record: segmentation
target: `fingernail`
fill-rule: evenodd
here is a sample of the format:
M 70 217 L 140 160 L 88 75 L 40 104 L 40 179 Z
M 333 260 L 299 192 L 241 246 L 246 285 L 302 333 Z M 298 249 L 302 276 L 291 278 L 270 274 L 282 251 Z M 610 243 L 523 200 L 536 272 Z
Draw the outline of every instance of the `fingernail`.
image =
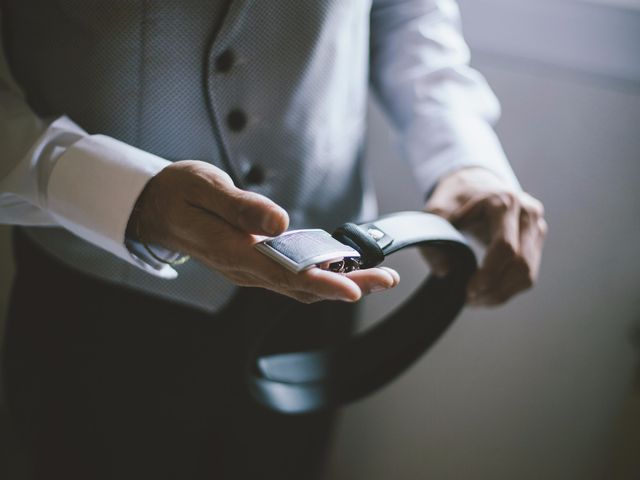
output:
M 390 289 L 393 285 L 385 284 L 376 284 L 372 286 L 370 290 L 371 293 L 375 293 L 383 291 Z
M 356 299 L 355 299 L 346 295 L 341 295 L 336 298 L 336 300 L 352 303 L 356 302 L 360 298 Z
M 268 234 L 273 236 L 280 234 L 283 229 L 283 223 L 280 215 L 274 213 L 270 213 L 264 217 L 262 221 L 262 227 L 264 231 Z
M 268 234 L 273 236 L 277 234 L 278 227 L 279 225 L 276 218 L 272 215 L 268 215 L 263 219 L 262 224 L 262 229 Z
M 390 274 L 393 280 L 393 284 L 390 287 L 386 287 L 388 288 L 396 286 L 400 283 L 400 277 L 398 273 L 398 272 L 393 269 L 386 267 L 378 267 Z

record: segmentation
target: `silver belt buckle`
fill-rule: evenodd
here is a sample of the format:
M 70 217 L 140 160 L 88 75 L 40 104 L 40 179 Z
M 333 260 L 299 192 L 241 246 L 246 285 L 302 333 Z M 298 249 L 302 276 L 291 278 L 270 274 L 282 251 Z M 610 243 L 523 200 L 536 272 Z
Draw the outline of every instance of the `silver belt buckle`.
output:
M 279 263 L 294 273 L 298 273 L 314 266 L 339 273 L 346 273 L 358 269 L 360 265 L 359 261 L 360 255 L 356 250 L 336 240 L 326 231 L 319 229 L 290 230 L 277 237 L 268 238 L 256 244 L 255 248 Z

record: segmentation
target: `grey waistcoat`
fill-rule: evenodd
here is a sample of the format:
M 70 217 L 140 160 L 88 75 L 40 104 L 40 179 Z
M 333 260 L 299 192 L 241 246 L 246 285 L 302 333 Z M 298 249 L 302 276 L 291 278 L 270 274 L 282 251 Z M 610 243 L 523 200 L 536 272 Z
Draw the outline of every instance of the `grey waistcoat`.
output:
M 369 0 L 2 0 L 5 46 L 13 73 L 25 92 L 30 105 L 40 116 L 53 117 L 65 114 L 89 132 L 105 134 L 170 160 L 193 159 L 207 161 L 229 172 L 238 186 L 253 190 L 272 198 L 289 212 L 293 228 L 313 226 L 330 229 L 348 220 L 360 220 L 375 213 L 373 198 L 361 165 L 367 86 Z M 179 268 L 178 280 L 158 280 L 59 228 L 29 228 L 30 237 L 56 258 L 83 272 L 209 311 L 215 311 L 230 298 L 236 287 L 194 260 Z M 229 112 L 240 109 L 249 121 L 237 132 L 229 124 Z M 258 167 L 265 175 L 260 184 L 249 183 Z

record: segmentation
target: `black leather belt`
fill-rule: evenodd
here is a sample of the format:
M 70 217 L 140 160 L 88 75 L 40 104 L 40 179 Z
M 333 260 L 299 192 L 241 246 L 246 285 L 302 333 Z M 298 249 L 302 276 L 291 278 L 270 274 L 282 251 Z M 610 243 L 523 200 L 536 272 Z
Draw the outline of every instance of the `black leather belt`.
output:
M 307 413 L 327 408 L 333 408 L 367 395 L 396 377 L 431 347 L 453 321 L 464 305 L 466 286 L 476 267 L 476 259 L 464 237 L 450 224 L 439 216 L 420 212 L 402 212 L 383 217 L 373 222 L 357 225 L 349 223 L 338 228 L 332 236 L 322 230 L 297 230 L 263 241 L 256 247 L 294 272 L 317 266 L 345 273 L 358 268 L 371 268 L 381 263 L 386 256 L 401 249 L 418 245 L 428 245 L 439 249 L 447 256 L 449 268 L 445 277 L 430 276 L 414 294 L 386 318 L 367 330 L 337 344 L 313 351 L 287 352 L 265 355 L 255 355 L 250 359 L 247 371 L 248 386 L 256 399 L 271 410 L 291 414 Z

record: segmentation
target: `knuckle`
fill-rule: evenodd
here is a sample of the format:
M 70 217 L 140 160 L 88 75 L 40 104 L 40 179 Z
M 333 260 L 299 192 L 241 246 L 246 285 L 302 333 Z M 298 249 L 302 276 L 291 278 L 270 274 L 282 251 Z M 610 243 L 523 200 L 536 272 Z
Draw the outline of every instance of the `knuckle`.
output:
M 516 256 L 516 247 L 510 242 L 504 238 L 500 238 L 495 241 L 494 247 L 497 252 L 504 258 L 512 258 Z
M 519 279 L 525 289 L 531 288 L 534 284 L 536 279 L 535 277 L 535 273 L 531 265 L 523 258 L 521 257 L 517 259 L 515 266 Z
M 232 179 L 227 173 L 219 169 L 211 170 L 197 167 L 188 170 L 188 193 L 193 196 L 196 201 L 208 204 L 207 200 L 214 194 L 223 195 L 229 191 L 235 189 Z
M 546 237 L 548 233 L 548 224 L 544 218 L 540 218 L 539 220 L 538 218 L 538 227 L 543 237 Z
M 232 177 L 225 171 L 220 169 L 216 172 L 216 176 L 218 179 L 218 181 L 226 185 L 230 186 L 234 186 L 234 183 Z
M 545 214 L 545 209 L 543 203 L 537 199 L 531 197 L 531 203 L 530 210 L 533 215 L 538 218 L 543 218 Z
M 227 188 L 233 185 L 229 176 L 226 172 L 221 171 L 206 177 L 202 179 L 205 186 L 209 188 L 213 188 L 219 191 L 225 190 Z
M 526 215 L 527 218 L 535 222 L 543 218 L 544 216 L 544 208 L 542 205 L 542 203 L 535 199 L 532 198 L 524 204 L 522 210 L 522 214 Z
M 516 194 L 513 192 L 507 191 L 496 193 L 489 197 L 488 202 L 491 208 L 495 210 L 503 212 L 508 210 L 512 208 L 517 204 L 518 200 Z
M 522 209 L 526 215 L 535 220 L 543 218 L 545 214 L 545 210 L 544 206 L 542 202 L 536 198 L 525 192 L 520 192 L 520 200 L 522 205 Z

